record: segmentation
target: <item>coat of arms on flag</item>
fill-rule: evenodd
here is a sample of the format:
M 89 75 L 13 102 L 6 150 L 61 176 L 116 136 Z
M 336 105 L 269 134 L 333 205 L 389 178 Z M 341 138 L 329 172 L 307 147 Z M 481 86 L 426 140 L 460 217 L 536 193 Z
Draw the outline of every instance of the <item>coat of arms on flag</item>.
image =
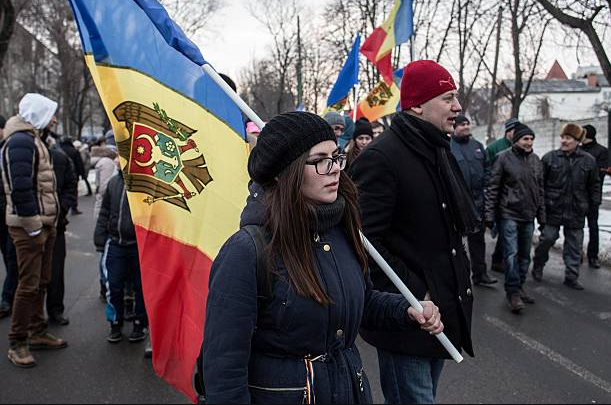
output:
M 127 191 L 142 193 L 150 196 L 143 201 L 150 205 L 161 201 L 169 203 L 189 211 L 188 201 L 202 193 L 205 187 L 213 181 L 208 169 L 204 156 L 200 152 L 196 142 L 191 138 L 197 131 L 169 117 L 157 103 L 152 108 L 133 102 L 124 102 L 113 111 L 118 121 L 124 122 L 131 137 L 118 143 L 119 153 L 129 163 L 124 167 Z

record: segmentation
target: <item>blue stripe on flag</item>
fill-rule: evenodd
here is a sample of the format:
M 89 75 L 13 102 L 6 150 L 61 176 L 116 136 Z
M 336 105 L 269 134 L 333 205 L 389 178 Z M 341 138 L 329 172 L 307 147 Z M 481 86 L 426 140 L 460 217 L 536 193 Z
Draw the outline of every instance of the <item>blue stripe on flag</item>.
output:
M 359 54 L 361 38 L 361 34 L 358 34 L 352 49 L 347 59 L 329 96 L 327 103 L 328 107 L 333 106 L 348 96 L 350 91 L 359 81 Z
M 193 100 L 229 126 L 245 139 L 245 130 L 241 112 L 235 104 L 213 80 L 204 73 L 200 65 L 204 60 L 196 46 L 189 41 L 175 23 L 171 20 L 156 0 L 123 0 L 119 1 L 81 0 L 70 0 L 73 6 L 86 53 L 93 54 L 97 62 L 112 66 L 131 69 L 150 76 L 164 85 Z
M 396 45 L 402 44 L 408 41 L 412 37 L 413 33 L 413 0 L 396 0 L 402 2 L 395 19 L 395 24 L 394 28 Z

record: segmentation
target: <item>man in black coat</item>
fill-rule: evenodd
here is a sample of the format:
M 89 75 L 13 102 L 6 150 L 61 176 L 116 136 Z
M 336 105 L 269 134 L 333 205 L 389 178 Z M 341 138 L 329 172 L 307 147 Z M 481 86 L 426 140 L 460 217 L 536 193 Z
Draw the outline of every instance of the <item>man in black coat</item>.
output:
M 586 131 L 586 137 L 583 142 L 581 149 L 594 157 L 599 168 L 601 195 L 604 184 L 605 177 L 609 168 L 609 153 L 608 149 L 598 143 L 596 139 L 596 129 L 590 125 L 586 125 L 583 127 Z M 601 263 L 599 259 L 599 206 L 592 205 L 587 216 L 589 231 L 588 258 L 590 267 L 597 269 L 601 268 Z
M 77 179 L 82 178 L 86 178 L 84 166 L 80 152 L 76 148 L 73 143 L 72 137 L 67 136 L 63 136 L 60 140 L 60 144 L 61 148 L 70 158 L 72 160 L 75 171 L 76 171 Z M 70 207 L 74 215 L 79 215 L 83 213 L 78 209 L 78 188 L 77 188 L 75 197 L 73 205 Z
M 0 319 L 5 318 L 11 315 L 13 301 L 18 282 L 18 272 L 19 272 L 15 247 L 11 238 L 8 227 L 6 223 L 6 197 L 4 193 L 0 191 L 0 216 L 1 220 L 0 227 L 0 249 L 2 253 L 6 271 L 6 277 L 3 284 L 2 295 L 0 302 Z M 0 149 L 4 144 L 3 136 L 6 119 L 2 116 L 0 116 Z
M 534 300 L 525 292 L 524 287 L 531 261 L 532 240 L 535 228 L 535 218 L 543 225 L 546 219 L 543 189 L 543 169 L 539 158 L 533 151 L 535 134 L 528 126 L 518 123 L 512 140 L 513 147 L 499 155 L 493 166 L 486 196 L 486 224 L 491 228 L 498 223 L 500 230 L 500 237 L 503 242 L 503 249 L 505 265 L 505 288 L 508 307 L 513 313 L 518 314 L 525 308 L 525 303 L 534 304 Z
M 490 169 L 484 146 L 471 136 L 471 123 L 465 115 L 459 115 L 455 121 L 455 128 L 451 143 L 451 151 L 457 161 L 481 219 L 480 231 L 468 236 L 468 241 L 471 261 L 472 279 L 474 285 L 491 286 L 499 281 L 488 276 L 486 261 L 486 249 L 484 215 L 485 197 L 484 193 Z
M 547 220 L 540 243 L 536 250 L 532 275 L 536 281 L 542 281 L 543 269 L 549 259 L 549 252 L 559 238 L 560 234 L 560 227 L 564 228 L 565 243 L 563 255 L 566 269 L 564 285 L 576 290 L 583 290 L 583 286 L 578 282 L 583 250 L 585 219 L 591 208 L 600 206 L 602 198 L 598 165 L 592 156 L 578 148 L 580 142 L 584 139 L 586 130 L 575 124 L 566 124 L 561 131 L 561 148 L 545 155 L 542 160 L 544 168 L 545 188 L 545 200 L 547 215 Z
M 454 81 L 448 71 L 433 61 L 417 61 L 406 66 L 401 92 L 402 112 L 396 114 L 389 129 L 371 144 L 356 161 L 351 170 L 352 177 L 359 188 L 359 201 L 362 212 L 364 234 L 419 300 L 428 297 L 439 306 L 446 334 L 454 345 L 473 356 L 473 351 L 470 331 L 473 299 L 469 263 L 461 238 L 478 227 L 477 213 L 457 163 L 451 153 L 449 134 L 453 132 L 454 120 L 461 110 Z M 361 336 L 378 349 L 383 390 L 387 403 L 434 403 L 438 383 L 447 353 L 437 340 L 414 326 L 403 332 L 387 332 L 362 329 Z M 371 276 L 376 288 L 382 291 L 399 292 L 381 270 L 371 262 Z
M 65 326 L 69 324 L 69 319 L 63 316 L 64 312 L 65 278 L 66 242 L 65 233 L 69 222 L 67 218 L 70 208 L 74 206 L 77 195 L 78 183 L 78 179 L 72 161 L 59 145 L 53 145 L 50 149 L 56 180 L 57 191 L 60 207 L 60 212 L 58 217 L 57 236 L 54 248 L 52 264 L 52 273 L 51 282 L 48 287 L 47 291 L 46 306 L 49 318 L 49 322 L 60 325 Z

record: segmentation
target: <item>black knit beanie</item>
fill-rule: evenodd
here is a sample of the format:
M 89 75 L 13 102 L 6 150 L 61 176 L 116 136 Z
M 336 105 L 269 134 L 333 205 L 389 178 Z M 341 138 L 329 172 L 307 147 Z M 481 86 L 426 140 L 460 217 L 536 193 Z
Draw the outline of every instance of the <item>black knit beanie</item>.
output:
M 251 152 L 248 165 L 249 174 L 254 181 L 262 185 L 271 183 L 275 178 L 294 161 L 319 143 L 326 141 L 336 142 L 336 137 L 332 128 L 325 120 L 317 115 L 306 112 L 290 112 L 275 117 L 264 127 L 259 136 L 256 147 Z
M 515 130 L 512 141 L 514 144 L 516 143 L 522 138 L 529 135 L 535 137 L 535 134 L 533 130 L 529 127 L 519 122 L 514 127 Z
M 455 119 L 454 127 L 455 129 L 460 125 L 465 123 L 469 123 L 470 125 L 470 120 L 464 115 L 458 115 Z
M 596 139 L 597 132 L 596 128 L 591 125 L 586 125 L 582 128 L 585 129 L 587 133 L 586 134 L 586 138 L 589 139 Z
M 367 135 L 373 138 L 373 129 L 372 125 L 368 120 L 364 119 L 359 119 L 355 124 L 355 128 L 353 136 L 353 140 L 356 140 L 359 136 L 363 135 Z

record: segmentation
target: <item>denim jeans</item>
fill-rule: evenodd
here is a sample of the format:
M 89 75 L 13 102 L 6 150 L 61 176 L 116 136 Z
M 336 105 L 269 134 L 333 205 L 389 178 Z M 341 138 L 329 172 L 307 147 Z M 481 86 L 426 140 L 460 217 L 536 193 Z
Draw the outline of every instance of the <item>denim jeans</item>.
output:
M 584 239 L 584 230 L 568 228 L 564 227 L 565 243 L 564 242 L 563 256 L 566 269 L 565 278 L 570 281 L 577 281 L 581 265 L 582 254 L 582 250 Z M 536 250 L 534 263 L 537 268 L 543 268 L 549 259 L 549 252 L 560 236 L 560 226 L 553 226 L 547 225 L 543 232 L 540 243 Z
M 383 392 L 387 404 L 434 404 L 438 385 L 445 361 L 441 359 L 437 359 L 409 356 L 378 349 L 380 373 L 380 378 Z
M 531 261 L 531 253 L 534 231 L 534 222 L 520 222 L 512 220 L 501 220 L 500 223 L 505 261 L 505 290 L 508 296 L 519 293 L 526 280 Z
M 136 308 L 135 309 L 136 320 L 140 321 L 143 325 L 147 326 L 148 322 L 143 295 L 139 262 L 139 258 L 137 245 L 122 246 L 109 240 L 106 245 L 103 260 L 103 266 L 104 272 L 107 282 L 107 302 L 106 315 L 109 322 L 123 325 L 125 308 L 124 299 L 126 282 L 131 281 L 134 287 Z

